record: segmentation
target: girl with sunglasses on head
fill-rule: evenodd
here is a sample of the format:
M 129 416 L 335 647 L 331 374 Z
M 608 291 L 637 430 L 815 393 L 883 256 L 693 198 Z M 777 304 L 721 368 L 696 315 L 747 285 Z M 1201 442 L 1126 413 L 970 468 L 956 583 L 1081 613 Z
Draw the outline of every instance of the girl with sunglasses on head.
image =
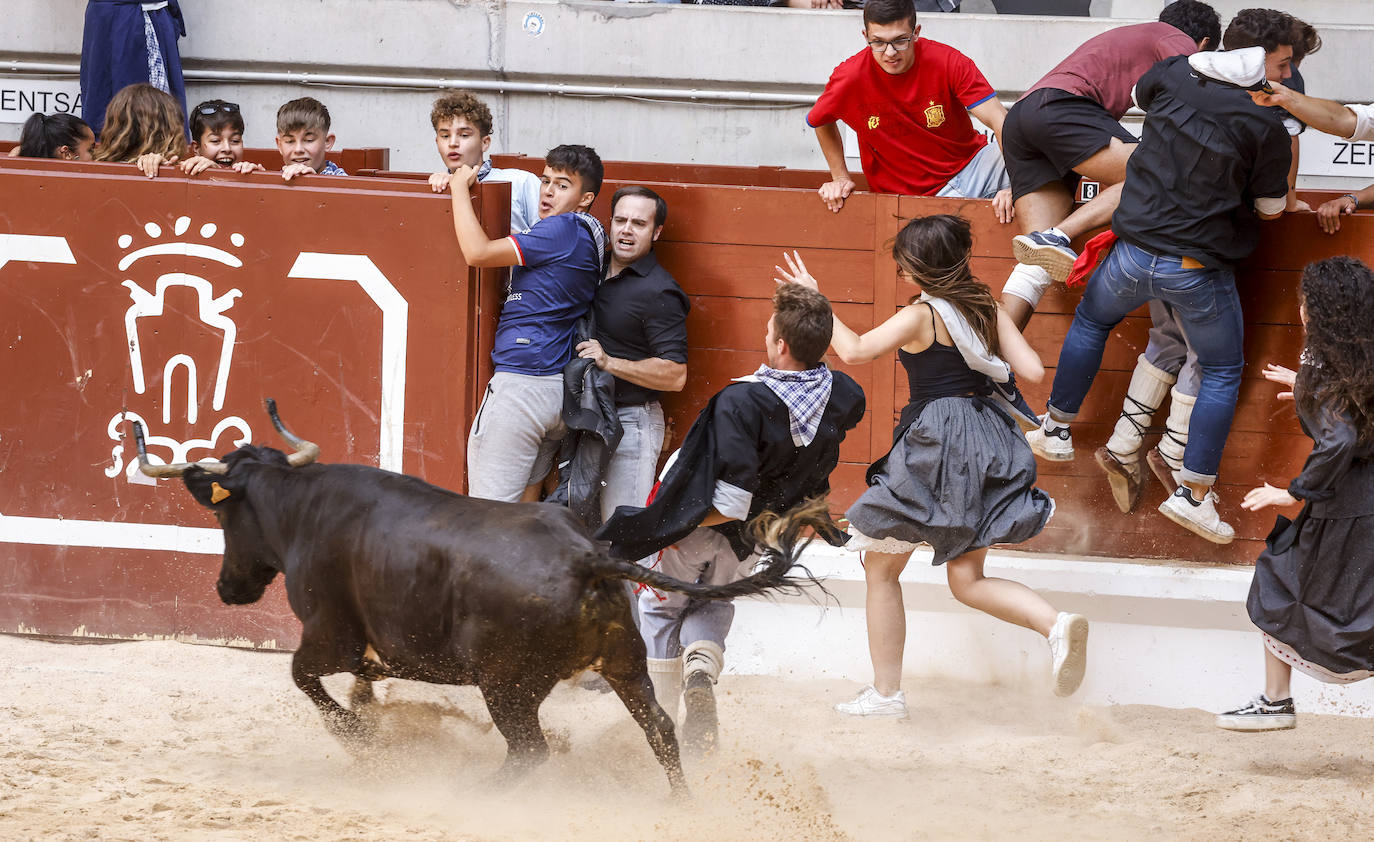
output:
M 1017 582 L 984 576 L 983 567 L 988 545 L 1026 541 L 1040 532 L 1054 511 L 1054 500 L 1036 486 L 1035 458 L 1014 419 L 993 400 L 989 375 L 970 367 L 970 361 L 1003 360 L 1023 381 L 1040 382 L 1045 371 L 1039 359 L 984 284 L 969 271 L 972 241 L 969 223 L 958 216 L 940 215 L 911 219 L 895 238 L 892 252 L 900 276 L 919 287 L 919 295 L 885 322 L 860 336 L 834 315 L 833 351 L 847 364 L 863 364 L 895 351 L 910 381 L 910 401 L 900 415 L 891 451 L 868 469 L 869 489 L 848 509 L 850 548 L 863 551 L 867 586 L 866 619 L 875 680 L 855 700 L 835 706 L 842 713 L 866 716 L 907 716 L 901 675 L 906 626 L 900 576 L 914 550 L 926 543 L 934 549 L 933 564 L 945 565 L 950 589 L 957 600 L 999 619 L 1034 630 L 1049 640 L 1055 693 L 1064 697 L 1076 691 L 1084 675 L 1088 624 L 1083 616 L 1059 612 L 1036 592 Z M 818 288 L 799 256 L 785 256 L 790 271 L 778 268 L 782 281 Z

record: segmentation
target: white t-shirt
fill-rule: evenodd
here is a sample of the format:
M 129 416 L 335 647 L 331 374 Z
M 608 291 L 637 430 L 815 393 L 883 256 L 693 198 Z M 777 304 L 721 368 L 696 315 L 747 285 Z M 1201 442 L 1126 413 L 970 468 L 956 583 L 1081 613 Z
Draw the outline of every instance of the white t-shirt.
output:
M 1347 107 L 1354 113 L 1357 119 L 1356 128 L 1349 139 L 1357 141 L 1374 141 L 1374 105 L 1348 105 Z
M 541 187 L 540 178 L 532 173 L 518 168 L 498 168 L 492 167 L 482 181 L 487 182 L 507 182 L 511 184 L 511 218 L 510 225 L 511 233 L 526 233 L 539 221 L 539 195 Z

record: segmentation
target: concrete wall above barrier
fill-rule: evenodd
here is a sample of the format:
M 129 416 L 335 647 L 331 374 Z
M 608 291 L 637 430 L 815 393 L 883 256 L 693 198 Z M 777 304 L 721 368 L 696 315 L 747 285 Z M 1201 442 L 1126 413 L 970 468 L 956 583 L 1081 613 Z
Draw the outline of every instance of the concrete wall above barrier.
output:
M 270 146 L 277 106 L 309 93 L 329 104 L 341 144 L 390 147 L 398 170 L 427 170 L 439 166 L 428 121 L 429 105 L 440 87 L 479 83 L 495 114 L 494 151 L 542 154 L 558 143 L 579 142 L 594 146 L 608 159 L 818 168 L 823 162 L 803 115 L 836 64 L 862 47 L 860 12 L 530 0 L 521 4 L 412 0 L 344 0 L 285 4 L 272 0 L 240 0 L 234 3 L 186 3 L 189 36 L 181 42 L 192 101 L 219 96 L 243 105 L 249 145 Z M 968 53 L 1009 102 L 1087 38 L 1127 22 L 1114 10 L 1111 18 L 1062 18 L 964 14 L 924 16 L 922 33 Z M 6 61 L 66 68 L 57 81 L 72 81 L 79 58 L 83 4 L 9 0 L 0 34 L 0 76 L 33 81 L 40 73 L 7 74 Z M 1333 20 L 1321 29 L 1326 46 L 1302 67 L 1312 93 L 1349 102 L 1374 102 L 1374 87 L 1367 75 L 1349 70 L 1364 63 L 1374 32 L 1367 26 Z M 362 24 L 301 29 L 284 21 L 315 17 Z M 1344 5 L 1314 0 L 1284 4 L 1284 8 L 1313 20 L 1304 10 Z M 0 140 L 18 137 L 18 124 L 0 124 Z M 1312 181 L 1311 186 L 1356 187 L 1352 182 Z M 738 94 L 732 101 L 707 100 L 725 92 Z M 1156 17 L 1159 2 L 1140 17 Z M 562 86 L 582 86 L 578 95 Z

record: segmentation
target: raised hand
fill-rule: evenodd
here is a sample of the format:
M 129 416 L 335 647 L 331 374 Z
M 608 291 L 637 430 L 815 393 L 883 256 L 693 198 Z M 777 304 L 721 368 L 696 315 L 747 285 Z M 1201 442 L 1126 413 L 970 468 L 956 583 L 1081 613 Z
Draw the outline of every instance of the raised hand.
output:
M 784 260 L 788 266 L 788 271 L 775 264 L 775 271 L 782 277 L 774 279 L 777 284 L 794 283 L 804 287 L 818 291 L 818 284 L 815 278 L 808 272 L 804 263 L 798 252 L 794 251 L 790 254 L 784 252 Z

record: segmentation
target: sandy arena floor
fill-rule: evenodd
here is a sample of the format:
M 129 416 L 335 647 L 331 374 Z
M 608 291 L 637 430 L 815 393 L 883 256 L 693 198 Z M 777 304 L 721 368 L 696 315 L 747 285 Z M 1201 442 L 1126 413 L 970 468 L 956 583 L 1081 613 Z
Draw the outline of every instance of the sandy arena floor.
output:
M 1270 840 L 1367 838 L 1374 777 L 1374 721 L 1307 715 L 1293 732 L 1244 736 L 1215 730 L 1208 713 L 1144 707 L 1097 708 L 985 686 L 908 680 L 908 693 L 919 712 L 910 722 L 849 720 L 828 707 L 858 689 L 846 682 L 726 676 L 719 685 L 724 751 L 716 761 L 687 767 L 695 798 L 688 807 L 664 804 L 668 786 L 641 733 L 616 698 L 561 685 L 543 707 L 544 725 L 562 745 L 550 762 L 514 791 L 494 792 L 482 784 L 505 753 L 475 689 L 390 682 L 383 687 L 385 744 L 369 762 L 355 762 L 326 734 L 313 708 L 289 680 L 287 655 L 164 642 L 71 645 L 0 636 L 0 840 L 568 840 L 986 840 L 1142 839 Z

